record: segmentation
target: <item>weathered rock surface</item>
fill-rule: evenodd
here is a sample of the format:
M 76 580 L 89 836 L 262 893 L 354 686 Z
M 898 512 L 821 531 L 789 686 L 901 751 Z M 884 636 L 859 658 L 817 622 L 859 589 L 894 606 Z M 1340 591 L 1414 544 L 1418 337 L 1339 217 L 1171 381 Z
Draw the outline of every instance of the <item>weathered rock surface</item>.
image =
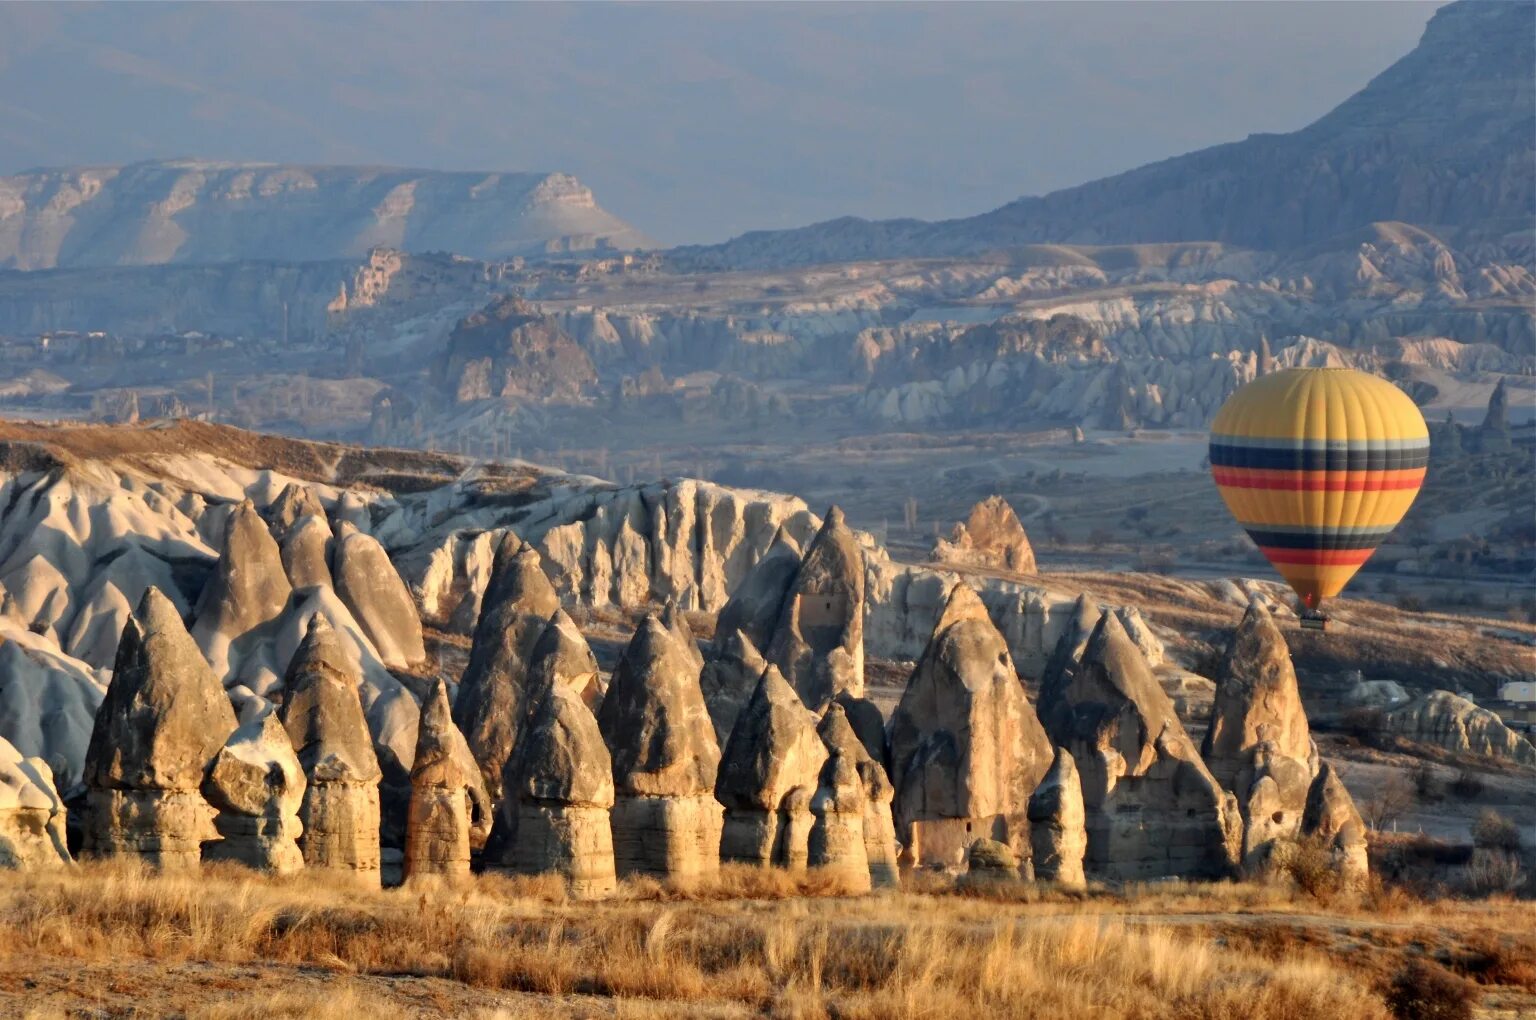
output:
M 270 712 L 237 728 L 215 758 L 209 775 L 202 785 L 202 792 L 217 813 L 213 822 L 222 839 L 206 848 L 205 859 L 234 861 L 259 870 L 281 874 L 300 870 L 305 864 L 297 842 L 302 830 L 299 814 L 306 786 L 303 770 L 286 731 L 276 713 Z
M 811 809 L 816 819 L 812 830 L 810 864 L 844 875 L 852 892 L 871 887 L 893 887 L 899 884 L 898 854 L 890 803 L 895 793 L 880 762 L 873 760 L 847 719 L 843 706 L 835 702 L 823 717 L 817 729 L 829 753 Z M 867 874 L 859 876 L 861 866 Z
M 384 663 L 391 668 L 402 669 L 425 659 L 421 622 L 414 601 L 381 544 L 371 536 L 343 525 L 332 544 L 330 565 L 334 588 L 374 645 Z
M 615 800 L 612 761 L 593 712 L 573 690 L 557 686 L 547 690 L 508 767 L 503 813 L 510 816 L 510 851 L 504 862 L 510 869 L 527 875 L 555 871 L 565 876 L 572 894 L 583 899 L 609 896 L 616 887 L 614 846 L 609 814 Z
M 380 766 L 358 694 L 359 677 L 323 614 L 312 616 L 307 633 L 290 666 L 286 679 L 287 695 L 279 714 L 305 773 L 306 787 L 299 812 L 303 828 L 300 844 L 306 866 L 354 873 L 363 884 L 376 885 L 380 882 Z
M 702 695 L 694 662 L 657 618 L 648 615 L 624 651 L 598 715 L 599 726 L 611 754 L 616 800 L 611 816 L 617 874 L 643 874 L 685 882 L 718 869 L 722 808 L 713 796 L 721 755 Z
M 267 506 L 262 515 L 267 522 L 274 539 L 281 544 L 285 537 L 298 522 L 307 516 L 315 516 L 325 521 L 326 513 L 322 504 L 309 487 L 296 482 L 291 482 L 284 486 L 275 500 Z
M 1019 859 L 1007 843 L 987 838 L 978 838 L 971 842 L 965 852 L 966 869 L 961 881 L 965 886 L 976 886 L 1018 883 L 1022 878 Z
M 1082 889 L 1086 884 L 1083 863 L 1087 848 L 1086 815 L 1080 778 L 1072 755 L 1065 748 L 1057 748 L 1054 762 L 1030 798 L 1028 809 L 1035 879 L 1049 881 L 1070 889 Z
M 278 545 L 249 500 L 239 503 L 230 518 L 217 565 L 204 586 L 196 607 L 191 635 L 226 687 L 241 682 L 235 671 L 245 653 L 266 637 L 272 623 L 282 611 L 291 592 Z
M 575 693 L 593 713 L 598 709 L 606 691 L 606 685 L 591 647 L 569 615 L 563 609 L 556 611 L 546 624 L 530 653 L 524 702 L 529 713 L 536 709 L 549 689 L 556 688 Z
M 1389 730 L 1410 739 L 1443 747 L 1456 753 L 1486 755 L 1528 765 L 1536 765 L 1536 747 L 1527 739 L 1510 729 L 1496 713 L 1482 708 L 1465 698 L 1447 691 L 1435 690 L 1423 694 L 1385 714 L 1385 722 Z
M 1296 839 L 1309 790 L 1319 763 L 1310 734 L 1288 648 L 1278 628 L 1260 603 L 1251 603 L 1228 645 L 1217 676 L 1210 724 L 1202 748 L 1202 757 L 1213 776 L 1237 798 L 1244 825 L 1243 860 L 1251 866 L 1262 865 L 1271 858 L 1267 845 Z
M 324 515 L 311 514 L 300 518 L 285 530 L 279 540 L 280 558 L 291 586 L 297 591 L 315 586 L 333 586 L 329 562 L 329 548 L 333 538 L 332 530 Z
M 726 745 L 740 713 L 752 696 L 757 684 L 768 664 L 751 640 L 740 630 L 734 630 L 727 634 L 717 633 L 701 672 L 701 687 L 717 738 L 722 748 Z
M 1035 555 L 1026 533 L 1013 508 L 1000 496 L 992 496 L 974 505 L 965 523 L 957 523 L 949 536 L 937 540 L 930 554 L 932 560 L 961 567 L 972 567 L 1026 574 L 1036 573 Z
M 806 866 L 812 818 L 811 804 L 828 751 L 817 732 L 818 718 L 806 708 L 776 668 L 770 665 L 762 674 L 753 696 L 739 717 L 724 748 L 715 785 L 715 797 L 726 809 L 719 853 L 722 860 L 799 869 Z
M 819 713 L 840 693 L 862 696 L 864 687 L 864 623 L 865 567 L 863 551 L 839 508 L 832 507 L 807 551 L 782 606 L 775 632 L 767 647 L 766 658 L 778 667 L 808 707 Z
M 54 784 L 52 772 L 41 759 L 24 757 L 6 740 L 0 738 L 0 869 L 38 870 L 63 866 L 71 861 L 65 834 L 65 806 Z
M 490 825 L 491 807 L 479 770 L 452 718 L 445 684 L 440 679 L 423 705 L 418 728 L 418 737 L 411 775 L 411 792 L 405 833 L 404 878 L 433 875 L 455 880 L 469 876 L 471 849 L 477 829 L 481 844 Z
M 730 598 L 719 611 L 716 627 L 716 641 L 739 632 L 757 649 L 765 649 L 772 640 L 786 598 L 800 570 L 801 551 L 781 529 L 768 549 L 730 592 Z
M 175 606 L 156 589 L 149 589 L 124 630 L 107 693 L 98 709 L 84 768 L 88 794 L 83 849 L 96 856 L 136 854 L 155 866 L 170 869 L 196 868 L 201 860 L 201 843 L 217 838 L 212 810 L 199 791 L 220 749 L 237 724 L 227 697 L 183 624 Z
M 962 583 L 954 589 L 889 725 L 897 834 L 914 865 L 960 867 L 966 848 L 978 838 L 995 838 L 1027 856 L 1027 799 L 1051 764 L 1052 748 L 1015 672 L 1004 641 L 975 593 Z
M 502 536 L 475 630 L 471 651 L 454 707 L 454 716 L 479 764 L 492 797 L 499 799 L 502 774 L 516 744 L 517 732 L 527 715 L 527 674 L 534 647 L 542 637 L 551 617 L 560 610 L 560 601 L 541 568 L 539 554 L 508 532 Z
M 1308 794 L 1301 829 L 1301 837 L 1321 840 L 1331 849 L 1336 866 L 1348 884 L 1365 881 L 1369 870 L 1366 826 L 1348 792 L 1332 766 L 1325 762 L 1321 766 Z
M 1053 741 L 1071 752 L 1079 772 L 1087 817 L 1087 872 L 1094 877 L 1135 881 L 1159 877 L 1218 877 L 1230 874 L 1237 864 L 1243 827 L 1236 800 L 1211 776 L 1170 703 L 1115 613 L 1102 615 L 1078 663 L 1066 648 L 1068 683 L 1044 686 L 1040 712 Z

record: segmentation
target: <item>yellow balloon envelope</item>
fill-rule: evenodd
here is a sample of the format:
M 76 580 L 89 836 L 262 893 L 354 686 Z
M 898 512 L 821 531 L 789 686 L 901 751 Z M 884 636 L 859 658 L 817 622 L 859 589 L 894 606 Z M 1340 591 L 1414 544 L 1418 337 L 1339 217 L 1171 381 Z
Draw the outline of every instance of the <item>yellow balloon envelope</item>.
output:
M 1229 510 L 1309 609 L 1317 609 L 1322 600 L 1337 595 L 1408 511 L 1423 482 L 1429 454 L 1428 431 L 1421 413 L 1408 396 L 1384 379 L 1348 368 L 1287 369 L 1259 377 L 1233 394 L 1215 416 L 1210 442 L 1210 465 L 1215 482 Z

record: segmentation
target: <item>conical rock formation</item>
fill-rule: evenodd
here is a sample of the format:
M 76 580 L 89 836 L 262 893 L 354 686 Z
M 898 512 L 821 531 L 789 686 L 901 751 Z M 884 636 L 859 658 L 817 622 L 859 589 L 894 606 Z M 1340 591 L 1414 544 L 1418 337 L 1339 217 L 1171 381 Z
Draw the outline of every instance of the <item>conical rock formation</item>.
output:
M 769 665 L 762 675 L 752 698 L 742 712 L 723 751 L 715 787 L 715 798 L 726 807 L 719 854 L 722 860 L 803 869 L 806 864 L 811 824 L 811 802 L 828 752 L 817 732 L 818 717 L 807 710 L 776 668 Z
M 822 527 L 810 545 L 782 605 L 776 629 L 766 651 L 766 658 L 777 666 L 808 707 L 819 714 L 840 693 L 861 697 L 864 689 L 864 643 L 865 555 L 838 506 L 829 510 Z
M 84 850 L 98 856 L 137 854 L 158 867 L 192 869 L 200 863 L 202 842 L 214 839 L 213 812 L 199 790 L 217 754 L 237 724 L 228 699 L 185 627 L 173 604 L 156 589 L 149 588 L 123 633 L 107 693 L 97 711 L 83 773 L 88 790 L 84 835 Z
M 380 818 L 379 795 L 380 767 L 358 693 L 360 679 L 324 615 L 312 616 L 306 636 L 294 657 L 286 678 L 287 695 L 280 716 L 305 773 L 306 786 L 300 810 L 303 831 L 300 844 L 306 866 L 354 873 L 363 884 L 376 885 L 380 882 Z
M 530 875 L 555 871 L 565 876 L 572 894 L 582 899 L 609 896 L 616 887 L 614 847 L 609 815 L 615 801 L 612 762 L 595 717 L 575 691 L 557 686 L 548 689 L 514 756 L 509 763 L 504 789 L 513 813 L 511 849 L 505 863 L 513 871 Z
M 616 867 L 620 876 L 637 873 L 685 881 L 718 869 L 722 810 L 713 795 L 721 755 L 699 686 L 697 668 L 672 634 L 652 615 L 644 620 L 620 659 L 597 719 L 611 754 L 616 801 L 611 815 Z
M 1015 672 L 1004 641 L 975 593 L 965 584 L 956 585 L 893 716 L 889 728 L 897 833 L 914 865 L 960 867 L 967 847 L 978 838 L 997 839 L 1025 858 L 1030 850 L 1027 828 L 1027 799 L 1051 764 L 1052 748 Z
M 1053 882 L 1065 888 L 1082 889 L 1086 884 L 1083 862 L 1087 847 L 1086 816 L 1080 778 L 1073 758 L 1066 749 L 1057 747 L 1055 761 L 1030 798 L 1028 811 L 1033 852 L 1033 866 L 1036 880 Z
M 207 859 L 235 861 L 252 868 L 279 874 L 300 870 L 304 863 L 297 841 L 302 829 L 299 814 L 306 784 L 303 771 L 290 739 L 276 713 L 269 712 L 235 730 L 218 754 L 201 789 L 217 813 L 214 824 L 222 839 L 207 849 Z
M 278 548 L 265 523 L 248 500 L 236 506 L 228 522 L 219 559 L 200 596 L 190 634 L 225 686 L 235 685 L 242 658 L 265 638 L 270 625 L 281 613 L 292 591 Z
M 435 875 L 456 880 L 469 876 L 471 850 L 476 829 L 483 833 L 489 826 L 491 808 L 479 770 L 452 718 L 445 684 L 439 680 L 421 710 L 413 767 L 410 775 L 411 791 L 405 834 L 404 873 L 406 879 L 424 875 Z

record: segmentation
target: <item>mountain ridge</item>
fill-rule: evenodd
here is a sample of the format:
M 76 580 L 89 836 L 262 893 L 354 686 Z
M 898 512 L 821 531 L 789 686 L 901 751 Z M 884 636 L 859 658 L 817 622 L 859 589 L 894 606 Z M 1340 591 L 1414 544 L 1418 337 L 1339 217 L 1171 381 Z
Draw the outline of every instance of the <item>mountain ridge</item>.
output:
M 1536 5 L 1463 0 L 1436 11 L 1417 46 L 1328 113 L 1294 133 L 1260 134 L 1177 156 L 1042 196 L 1025 197 L 978 216 L 943 221 L 835 219 L 793 230 L 749 232 L 719 245 L 676 248 L 672 254 L 680 262 L 706 267 L 750 268 L 868 258 L 963 255 L 1016 245 L 1038 243 L 1089 244 L 1219 241 L 1259 249 L 1283 249 L 1311 243 L 1379 221 L 1400 221 L 1453 230 L 1499 233 L 1530 227 L 1536 207 Z
M 114 165 L 47 168 L 0 178 L 0 268 L 37 269 L 254 260 L 312 261 L 359 256 L 380 245 L 417 250 L 447 250 L 487 258 L 562 251 L 631 249 L 650 245 L 634 228 L 598 205 L 591 191 L 573 176 L 557 172 L 493 172 L 440 171 L 378 166 L 204 160 L 185 157 Z

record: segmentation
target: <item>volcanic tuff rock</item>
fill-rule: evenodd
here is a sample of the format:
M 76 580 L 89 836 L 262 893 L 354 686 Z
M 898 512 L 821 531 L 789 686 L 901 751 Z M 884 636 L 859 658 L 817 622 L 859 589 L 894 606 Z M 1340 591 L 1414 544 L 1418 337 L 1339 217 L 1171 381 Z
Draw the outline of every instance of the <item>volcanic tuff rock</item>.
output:
M 913 863 L 959 867 L 966 847 L 978 837 L 996 838 L 1027 855 L 1027 799 L 1050 765 L 1051 745 L 1027 699 L 1004 642 L 975 592 L 962 583 L 955 587 L 888 726 L 897 832 Z
M 291 592 L 277 543 L 249 500 L 238 504 L 230 518 L 215 571 L 205 584 L 197 605 L 191 633 L 197 644 L 227 687 L 242 681 L 236 672 L 241 656 L 266 636 L 269 624 L 280 614 Z
M 1081 889 L 1087 884 L 1082 863 L 1087 850 L 1086 815 L 1080 779 L 1072 754 L 1064 748 L 1057 747 L 1053 764 L 1031 796 L 1028 807 L 1035 879 L 1042 881 L 1051 881 L 1066 888 Z
M 804 869 L 811 827 L 811 803 L 828 752 L 817 732 L 818 718 L 806 708 L 775 667 L 766 667 L 750 700 L 738 718 L 723 751 L 714 790 L 716 800 L 726 807 L 719 853 L 722 860 Z
M 597 719 L 611 754 L 616 798 L 611 818 L 618 875 L 637 873 L 682 880 L 713 872 L 718 867 L 722 813 L 713 795 L 721 755 L 698 683 L 698 670 L 672 634 L 653 616 L 647 616 L 622 654 Z
M 508 762 L 503 813 L 510 816 L 511 850 L 504 862 L 510 869 L 527 875 L 555 871 L 565 876 L 573 895 L 583 899 L 610 895 L 616 887 L 614 850 L 609 815 L 615 800 L 611 759 L 595 718 L 588 706 L 571 690 L 557 687 L 547 690 L 513 758 Z
M 1365 879 L 1369 869 L 1366 827 L 1351 798 L 1333 767 L 1325 762 L 1321 766 L 1307 797 L 1301 829 L 1302 838 L 1321 839 L 1332 851 L 1335 865 L 1348 882 L 1357 883 Z
M 957 523 L 947 539 L 939 538 L 930 554 L 931 559 L 942 563 L 1030 574 L 1037 570 L 1034 552 L 1023 527 L 1012 507 L 1000 496 L 992 496 L 974 505 L 965 523 Z
M 401 670 L 425 659 L 421 622 L 414 601 L 382 545 L 372 537 L 343 524 L 332 544 L 330 568 L 335 589 L 377 650 L 386 666 Z
M 1070 679 L 1065 685 L 1048 678 L 1042 684 L 1041 716 L 1053 741 L 1071 752 L 1079 771 L 1087 815 L 1087 868 L 1090 875 L 1122 880 L 1229 875 L 1237 862 L 1243 826 L 1235 798 L 1222 789 L 1200 758 L 1169 701 L 1115 613 L 1102 615 L 1078 663 L 1065 649 Z
M 820 529 L 806 551 L 795 579 L 784 600 L 777 625 L 765 653 L 768 660 L 777 665 L 808 707 L 819 713 L 842 692 L 861 698 L 864 688 L 864 624 L 865 572 L 864 553 L 839 507 L 830 508 Z
M 721 631 L 717 627 L 715 638 L 710 647 L 701 674 L 701 687 L 717 738 L 722 748 L 726 745 L 740 713 L 752 696 L 768 664 L 752 642 L 741 630 Z
M 1258 863 L 1266 858 L 1265 844 L 1293 840 L 1299 832 L 1308 792 L 1318 768 L 1317 751 L 1312 741 L 1286 642 L 1266 610 L 1257 601 L 1251 604 L 1229 642 L 1217 676 L 1211 719 L 1202 747 L 1202 757 L 1214 777 L 1237 797 L 1244 824 L 1243 860 Z
M 842 705 L 835 702 L 825 713 L 817 729 L 829 753 L 811 809 L 817 820 L 812 831 L 810 864 L 841 871 L 854 869 L 860 860 L 867 869 L 869 883 L 876 887 L 893 887 L 899 884 L 897 845 L 891 807 L 894 792 L 881 762 L 873 759 L 849 723 Z M 856 779 L 861 818 L 855 823 L 848 801 Z M 856 831 L 862 842 L 862 851 L 846 843 Z M 855 888 L 862 887 L 855 877 Z
M 284 531 L 279 544 L 280 557 L 288 580 L 296 591 L 316 586 L 333 587 L 329 558 L 329 550 L 333 537 L 332 529 L 324 516 L 311 514 L 302 517 Z
M 215 758 L 209 775 L 202 785 L 203 793 L 217 813 L 213 822 L 222 839 L 206 848 L 205 859 L 235 861 L 252 868 L 280 874 L 300 870 L 305 864 L 297 842 L 302 829 L 299 814 L 306 786 L 304 773 L 286 730 L 274 711 L 237 728 Z
M 6 740 L 0 738 L 0 868 L 29 870 L 55 867 L 71 862 L 66 844 L 64 803 L 55 786 L 51 770 L 40 758 L 25 758 Z
M 530 714 L 535 710 L 548 690 L 557 688 L 577 695 L 589 709 L 595 712 L 600 705 L 606 692 L 606 684 L 589 643 L 569 615 L 561 608 L 550 618 L 530 652 L 524 700 Z
M 262 515 L 267 522 L 275 540 L 281 543 L 293 526 L 306 516 L 326 517 L 324 507 L 311 489 L 297 482 L 291 482 L 283 487 L 276 500 L 269 504 Z
M 454 709 L 454 716 L 479 764 L 492 799 L 500 799 L 502 772 L 516 744 L 518 731 L 532 707 L 528 703 L 528 671 L 534 650 L 553 615 L 560 610 L 560 601 L 541 568 L 539 554 L 508 531 L 501 538 Z
M 1457 753 L 1484 755 L 1503 758 L 1521 764 L 1536 765 L 1536 746 L 1509 728 L 1497 714 L 1479 706 L 1467 699 L 1447 691 L 1435 690 L 1417 696 L 1413 700 L 1386 713 L 1385 722 L 1388 729 L 1410 739 L 1437 745 Z
M 965 852 L 965 873 L 961 880 L 963 886 L 972 887 L 987 885 L 1017 883 L 1022 879 L 1020 863 L 1012 848 L 1006 843 L 986 838 L 979 838 L 971 842 Z
M 457 324 L 437 365 L 438 381 L 446 396 L 460 403 L 496 397 L 521 397 L 540 401 L 576 399 L 598 379 L 589 355 L 548 316 L 542 315 L 518 296 L 500 298 Z
M 307 783 L 300 811 L 303 828 L 301 848 L 306 866 L 353 872 L 363 884 L 374 885 L 380 881 L 380 767 L 358 694 L 360 679 L 323 615 L 312 616 L 303 643 L 293 657 L 286 679 L 287 693 L 280 716 L 304 770 Z
M 247 259 L 307 262 L 360 256 L 379 244 L 421 251 L 450 251 L 484 257 L 543 252 L 547 248 L 637 247 L 646 243 L 633 229 L 597 206 L 590 191 L 570 175 L 529 173 L 452 173 L 392 168 L 164 160 L 117 166 L 53 168 L 0 179 L 0 260 L 0 267 L 23 269 L 175 263 L 214 263 Z
M 85 779 L 88 789 L 84 850 L 98 856 L 137 854 L 158 867 L 197 868 L 203 841 L 216 838 L 211 809 L 199 791 L 220 748 L 237 724 L 228 700 L 169 599 L 153 588 L 146 591 L 133 618 L 124 629 L 108 690 L 98 710 L 85 762 Z
M 411 777 L 411 794 L 405 833 L 404 872 L 406 879 L 423 875 L 437 875 L 456 880 L 468 877 L 472 842 L 483 842 L 491 820 L 491 806 L 477 764 L 469 753 L 462 735 L 453 723 L 445 684 L 440 679 L 422 707 Z
M 1533 13 L 1527 4 L 1462 2 L 1444 6 L 1434 14 L 1418 46 L 1326 116 L 1295 133 L 1259 134 L 1041 197 L 1023 198 L 981 216 L 931 223 L 907 220 L 870 223 L 849 217 L 791 231 L 758 231 L 710 248 L 676 250 L 692 264 L 743 267 L 832 262 L 852 257 L 932 256 L 1015 246 L 1031 242 L 1106 243 L 1220 240 L 1268 249 L 1308 244 L 1377 221 L 1464 225 L 1494 236 L 1514 223 L 1527 227 L 1536 198 L 1536 123 L 1532 63 Z

